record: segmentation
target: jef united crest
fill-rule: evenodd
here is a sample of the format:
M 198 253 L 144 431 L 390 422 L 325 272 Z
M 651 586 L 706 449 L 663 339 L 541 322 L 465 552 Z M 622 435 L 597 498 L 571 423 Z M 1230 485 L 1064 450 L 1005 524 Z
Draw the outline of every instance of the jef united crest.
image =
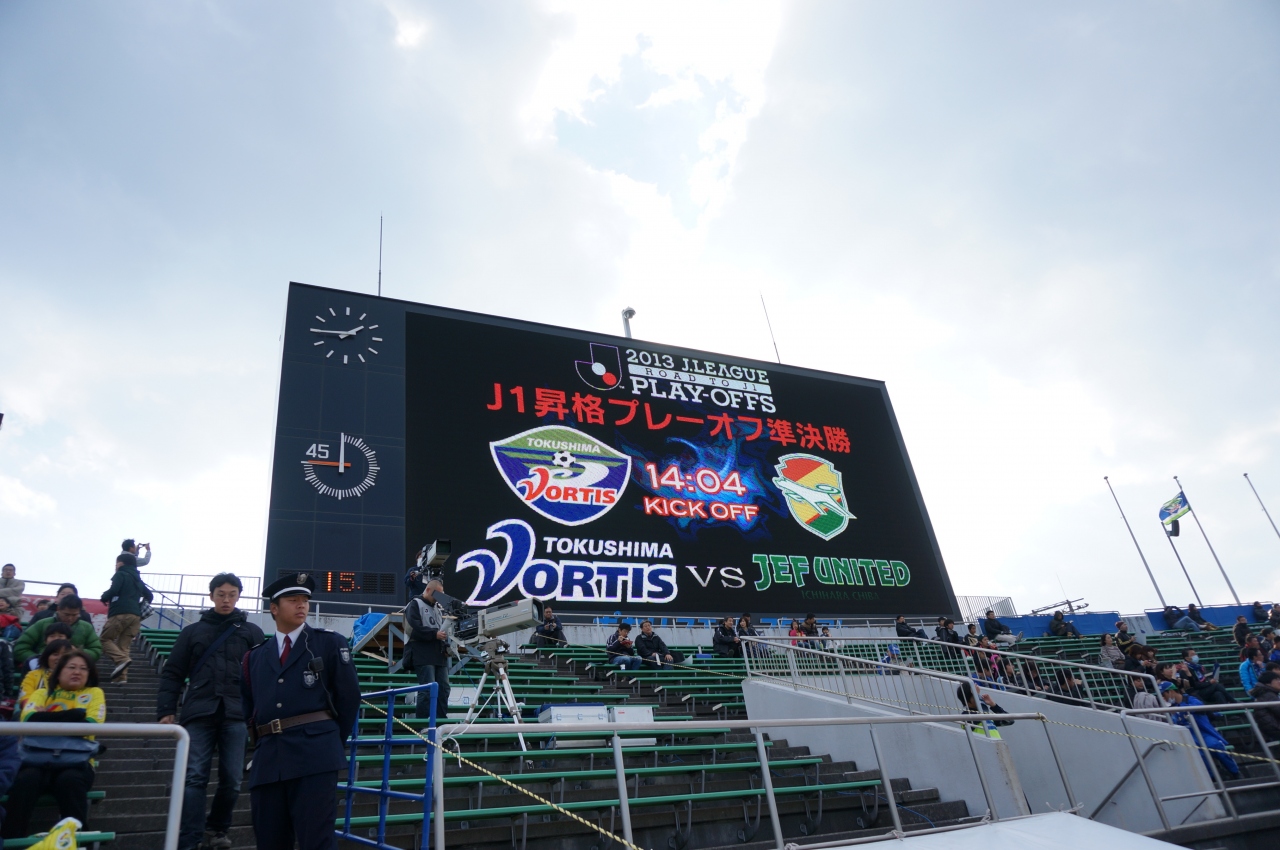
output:
M 552 425 L 535 428 L 490 444 L 492 456 L 499 471 L 510 488 L 524 503 L 541 515 L 563 525 L 576 526 L 595 520 L 610 510 L 619 500 L 629 479 L 632 459 L 588 435 L 568 427 Z
M 808 454 L 793 453 L 781 456 L 775 468 L 779 476 L 772 481 L 785 496 L 792 516 L 803 527 L 825 540 L 829 540 L 844 531 L 850 519 L 857 519 L 849 510 L 843 490 L 841 473 L 827 460 Z

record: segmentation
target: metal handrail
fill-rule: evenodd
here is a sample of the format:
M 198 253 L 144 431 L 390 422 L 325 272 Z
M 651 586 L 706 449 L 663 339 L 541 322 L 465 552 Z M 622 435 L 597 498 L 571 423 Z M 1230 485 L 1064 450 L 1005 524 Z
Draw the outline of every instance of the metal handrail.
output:
M 829 846 L 825 843 L 810 845 L 797 845 L 784 840 L 778 815 L 776 792 L 772 784 L 764 733 L 768 729 L 807 727 L 868 726 L 877 768 L 881 775 L 881 790 L 888 803 L 894 828 L 880 835 L 845 843 L 864 843 L 907 836 L 902 826 L 891 786 L 891 778 L 883 758 L 883 749 L 875 735 L 876 726 L 927 723 L 959 723 L 966 731 L 975 769 L 979 777 L 989 816 L 993 821 L 1000 819 L 974 745 L 974 735 L 968 734 L 967 728 L 983 724 L 992 718 L 987 714 L 961 714 L 957 715 L 920 715 L 888 717 L 812 718 L 765 720 L 687 721 L 680 723 L 681 732 L 747 730 L 753 734 L 757 745 L 757 754 L 764 783 L 763 792 L 770 812 L 776 850 Z M 615 752 L 621 754 L 620 737 L 624 733 L 671 732 L 671 723 L 657 721 L 640 723 L 556 723 L 538 724 L 537 733 L 552 735 L 583 732 L 610 732 L 613 736 Z M 1038 713 L 1010 713 L 999 715 L 1002 720 L 1039 722 L 1044 730 L 1064 785 L 1069 809 L 1077 806 L 1049 732 L 1047 717 Z M 444 813 L 443 759 L 436 759 L 435 812 Z M 624 771 L 618 771 L 617 780 L 618 807 L 629 814 L 628 803 L 629 793 Z M 470 728 L 467 724 L 448 724 L 437 728 L 438 740 L 443 741 Z M 436 850 L 445 849 L 444 817 L 437 817 L 435 822 Z M 628 817 L 623 819 L 624 839 L 633 844 Z M 805 786 L 806 791 L 821 791 L 821 784 Z M 965 826 L 979 826 L 984 820 Z
M 417 685 L 380 691 L 361 695 L 362 702 L 386 697 L 387 703 L 384 737 L 380 739 L 360 738 L 358 718 L 351 735 L 347 783 L 338 785 L 338 790 L 346 793 L 343 829 L 335 829 L 335 833 L 346 840 L 385 850 L 398 850 L 392 845 L 386 844 L 386 821 L 390 800 L 422 801 L 423 807 L 423 823 L 420 850 L 428 850 L 436 773 L 432 763 L 440 760 L 437 751 L 436 709 L 437 683 Z M 430 700 L 430 711 L 426 733 L 427 751 L 425 755 L 426 775 L 423 793 L 417 794 L 390 790 L 392 746 L 403 743 L 394 733 L 396 697 L 412 693 L 420 694 L 416 699 L 422 699 L 424 690 L 426 698 Z M 354 793 L 376 794 L 379 799 L 379 818 L 376 841 L 353 833 L 351 826 Z M 359 787 L 357 753 L 360 746 L 380 746 L 384 752 L 380 788 Z M 443 823 L 443 804 L 437 809 L 439 822 Z
M 1158 812 L 1165 829 L 1171 829 L 1169 818 L 1163 806 L 1166 801 L 1191 797 L 1216 795 L 1220 797 L 1226 810 L 1231 818 L 1238 821 L 1249 816 L 1240 814 L 1230 797 L 1231 792 L 1252 791 L 1280 786 L 1280 765 L 1275 758 L 1253 715 L 1255 709 L 1276 710 L 1275 704 L 1254 702 L 1225 705 L 1173 706 L 1121 710 L 1120 715 Z M 1212 753 L 1220 751 L 1206 745 L 1203 734 L 1196 722 L 1184 724 L 1190 730 L 1203 759 L 1207 763 L 1214 787 L 1212 791 L 1162 797 L 1157 793 L 1143 754 L 1138 751 L 1134 738 L 1128 731 L 1127 718 L 1156 715 L 1197 714 L 1202 713 L 1243 713 L 1249 721 L 1250 726 L 1276 777 L 1276 781 L 1228 786 L 1222 777 Z
M 34 723 L 4 722 L 0 725 L 0 735 L 27 737 L 47 736 L 125 738 L 167 737 L 175 739 L 176 743 L 163 850 L 177 850 L 187 766 L 189 756 L 190 738 L 186 728 L 176 724 L 96 723 Z
M 890 644 L 927 648 L 944 654 L 949 646 L 968 662 L 970 676 L 978 677 L 978 673 L 971 660 L 975 654 L 982 654 L 986 658 L 1011 659 L 1022 665 L 1021 674 L 1022 682 L 1000 682 L 998 689 L 1024 693 L 1037 696 L 1056 696 L 1076 702 L 1088 703 L 1091 707 L 1112 711 L 1122 707 L 1098 700 L 1089 695 L 1082 699 L 1034 687 L 1027 683 L 1026 668 L 1029 663 L 1039 671 L 1043 667 L 1046 672 L 1056 670 L 1081 671 L 1081 680 L 1088 684 L 1087 671 L 1117 677 L 1122 681 L 1126 678 L 1144 681 L 1147 692 L 1156 693 L 1156 680 L 1151 674 L 1030 655 L 1003 650 L 948 643 L 915 637 L 904 637 L 889 639 L 841 638 L 833 637 L 823 639 L 839 645 L 871 645 L 878 654 Z M 918 653 L 911 659 L 919 663 L 921 659 Z

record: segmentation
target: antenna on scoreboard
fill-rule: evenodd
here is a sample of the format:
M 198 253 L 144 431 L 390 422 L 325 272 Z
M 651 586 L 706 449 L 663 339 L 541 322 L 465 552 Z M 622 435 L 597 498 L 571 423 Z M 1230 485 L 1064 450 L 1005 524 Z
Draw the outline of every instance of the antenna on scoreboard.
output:
M 381 283 L 382 261 L 383 224 L 383 218 L 380 214 L 379 241 L 379 254 L 378 269 L 377 292 L 379 298 L 381 295 Z
M 775 351 L 775 355 L 779 364 L 781 364 L 781 360 L 769 317 L 767 311 L 767 307 L 763 298 L 762 291 L 759 294 L 770 335 Z

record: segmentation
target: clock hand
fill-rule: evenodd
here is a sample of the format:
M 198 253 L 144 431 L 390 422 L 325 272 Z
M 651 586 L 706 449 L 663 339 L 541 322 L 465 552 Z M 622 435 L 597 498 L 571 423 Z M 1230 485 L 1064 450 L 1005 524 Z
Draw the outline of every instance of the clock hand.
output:
M 310 331 L 315 333 L 328 334 L 335 335 L 344 336 L 349 332 L 332 330 L 311 328 Z

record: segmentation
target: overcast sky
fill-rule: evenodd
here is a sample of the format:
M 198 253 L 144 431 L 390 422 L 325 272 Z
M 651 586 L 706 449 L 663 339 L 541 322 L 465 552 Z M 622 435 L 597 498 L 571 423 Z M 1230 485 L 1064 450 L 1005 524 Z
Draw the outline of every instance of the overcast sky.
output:
M 121 537 L 153 541 L 156 572 L 261 571 L 282 321 L 288 280 L 373 292 L 379 215 L 385 215 L 384 295 L 617 334 L 621 307 L 635 306 L 638 338 L 773 360 L 759 295 L 767 301 L 783 362 L 886 380 L 957 593 L 1012 596 L 1020 611 L 1081 595 L 1099 610 L 1140 611 L 1157 601 L 1101 477 L 1109 474 L 1162 588 L 1182 605 L 1193 598 L 1155 519 L 1179 475 L 1242 599 L 1280 599 L 1280 544 L 1241 474 L 1248 472 L 1280 518 L 1280 333 L 1280 6 L 1273 2 L 1032 4 L 1011 2 L 565 4 L 356 2 L 54 4 L 13 0 L 0 4 L 0 554 L 27 579 L 75 580 L 94 597 L 105 588 Z M 1180 544 L 1205 603 L 1231 601 L 1207 547 L 1189 523 Z

